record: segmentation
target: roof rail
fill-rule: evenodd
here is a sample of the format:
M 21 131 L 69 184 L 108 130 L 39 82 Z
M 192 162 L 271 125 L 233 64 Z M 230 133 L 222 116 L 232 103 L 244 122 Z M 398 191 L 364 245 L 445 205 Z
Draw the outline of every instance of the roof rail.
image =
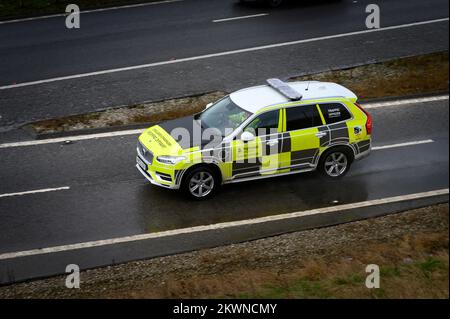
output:
M 287 83 L 280 80 L 281 79 L 274 78 L 270 78 L 272 79 L 267 79 L 267 83 L 274 89 L 276 90 L 283 95 L 291 100 L 301 100 L 302 98 L 302 94 L 297 91 L 293 88 Z

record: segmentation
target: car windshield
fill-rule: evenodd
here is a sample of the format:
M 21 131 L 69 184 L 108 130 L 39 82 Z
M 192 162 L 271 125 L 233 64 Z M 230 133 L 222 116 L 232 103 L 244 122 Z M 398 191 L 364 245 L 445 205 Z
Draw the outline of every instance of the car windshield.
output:
M 208 128 L 213 128 L 217 129 L 221 132 L 222 136 L 226 136 L 232 133 L 242 123 L 252 114 L 246 111 L 238 106 L 233 102 L 229 96 L 228 96 L 220 100 L 210 107 L 198 115 L 197 119 L 201 121 L 201 126 Z

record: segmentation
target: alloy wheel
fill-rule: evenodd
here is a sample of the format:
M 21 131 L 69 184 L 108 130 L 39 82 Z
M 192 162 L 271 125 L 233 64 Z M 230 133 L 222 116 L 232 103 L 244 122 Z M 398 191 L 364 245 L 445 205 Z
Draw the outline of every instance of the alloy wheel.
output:
M 342 175 L 346 170 L 348 165 L 348 161 L 347 157 L 344 153 L 338 152 L 334 152 L 327 156 L 327 157 L 324 164 L 325 173 L 332 177 L 338 177 Z
M 197 173 L 192 176 L 189 182 L 189 190 L 192 195 L 199 198 L 207 196 L 213 190 L 214 186 L 214 178 L 211 173 L 204 171 L 202 171 Z

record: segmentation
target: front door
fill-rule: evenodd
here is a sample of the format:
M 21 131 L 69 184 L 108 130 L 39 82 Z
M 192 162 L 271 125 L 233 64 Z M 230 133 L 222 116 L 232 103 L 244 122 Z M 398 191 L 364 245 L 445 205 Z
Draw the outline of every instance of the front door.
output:
M 282 128 L 282 119 L 280 110 L 273 110 L 261 114 L 254 118 L 243 130 L 248 131 L 255 135 L 254 141 L 244 142 L 238 138 L 233 141 L 233 154 L 232 175 L 236 178 L 242 178 L 266 175 L 276 173 L 280 165 L 279 156 L 281 150 L 282 144 L 281 132 Z

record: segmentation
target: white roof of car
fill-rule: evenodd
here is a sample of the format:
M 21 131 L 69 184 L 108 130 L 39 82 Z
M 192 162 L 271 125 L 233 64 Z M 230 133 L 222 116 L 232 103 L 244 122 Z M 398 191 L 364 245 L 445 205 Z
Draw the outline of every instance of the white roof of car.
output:
M 262 85 L 244 89 L 231 93 L 230 96 L 231 100 L 240 107 L 252 113 L 254 113 L 263 108 L 272 105 L 281 104 L 290 102 L 292 101 L 277 90 L 268 85 Z M 287 82 L 291 87 L 302 95 L 301 101 L 313 99 L 317 99 L 337 97 L 343 97 L 354 101 L 358 100 L 355 94 L 346 88 L 338 84 L 330 82 L 308 81 L 300 81 L 298 82 Z

